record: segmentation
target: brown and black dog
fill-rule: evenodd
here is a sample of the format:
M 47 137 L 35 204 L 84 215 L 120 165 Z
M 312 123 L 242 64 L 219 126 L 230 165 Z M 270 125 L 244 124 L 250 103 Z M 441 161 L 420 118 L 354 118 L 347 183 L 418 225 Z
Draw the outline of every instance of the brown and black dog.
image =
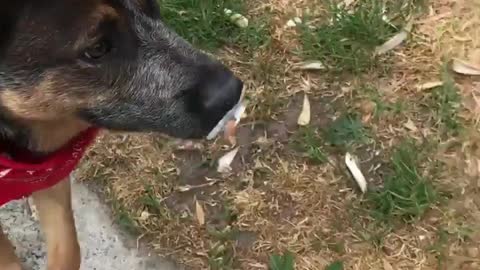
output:
M 82 131 L 92 126 L 121 131 L 157 132 L 180 138 L 203 138 L 238 101 L 241 95 L 243 84 L 230 70 L 193 47 L 162 23 L 157 0 L 2 0 L 0 4 L 0 139 L 18 148 L 26 149 L 40 156 L 55 152 Z M 69 181 L 63 181 L 54 187 L 37 192 L 32 195 L 47 242 L 48 260 L 48 270 L 78 270 L 80 266 L 80 254 L 72 212 Z M 0 230 L 0 270 L 21 269 L 13 248 Z M 7 153 L 14 157 L 16 153 Z

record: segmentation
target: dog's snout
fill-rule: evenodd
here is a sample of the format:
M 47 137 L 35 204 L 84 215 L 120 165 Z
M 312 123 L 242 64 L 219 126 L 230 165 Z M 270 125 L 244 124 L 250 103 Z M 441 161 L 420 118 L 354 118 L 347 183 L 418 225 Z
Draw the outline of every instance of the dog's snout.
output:
M 209 76 L 202 78 L 203 82 L 199 90 L 200 94 L 199 96 L 202 109 L 204 113 L 214 115 L 223 114 L 229 110 L 239 101 L 243 87 L 243 82 L 227 69 L 221 68 L 209 73 Z

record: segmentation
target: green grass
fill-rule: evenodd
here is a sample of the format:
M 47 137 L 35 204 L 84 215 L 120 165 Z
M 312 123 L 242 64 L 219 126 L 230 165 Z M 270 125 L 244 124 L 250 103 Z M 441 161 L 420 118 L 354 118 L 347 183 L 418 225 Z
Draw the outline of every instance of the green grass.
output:
M 325 270 L 343 270 L 344 268 L 344 263 L 341 261 L 335 261 L 325 268 Z
M 347 148 L 351 146 L 356 143 L 363 143 L 368 138 L 366 130 L 358 116 L 354 114 L 349 113 L 341 116 L 331 123 L 327 128 L 324 133 L 324 137 L 326 141 L 330 144 L 334 146 L 343 148 Z
M 326 22 L 321 25 L 313 25 L 313 30 L 308 24 L 308 18 L 306 18 L 306 23 L 300 28 L 301 40 L 303 47 L 302 53 L 304 58 L 311 60 L 319 60 L 334 70 L 340 70 L 354 72 L 360 72 L 372 68 L 376 62 L 374 51 L 376 47 L 382 44 L 392 36 L 397 30 L 382 19 L 383 13 L 383 7 L 379 0 L 365 0 L 359 2 L 351 12 L 345 8 L 339 7 L 335 4 L 330 4 L 330 21 Z
M 405 142 L 398 146 L 391 159 L 393 170 L 392 174 L 385 179 L 384 187 L 377 191 L 371 192 L 368 196 L 369 201 L 373 204 L 372 214 L 378 220 L 388 222 L 397 218 L 407 222 L 420 217 L 434 204 L 438 201 L 439 197 L 437 192 L 430 180 L 420 175 L 419 170 L 419 161 L 418 146 L 411 142 Z
M 436 232 L 435 240 L 428 248 L 427 246 L 427 251 L 435 255 L 436 256 L 438 265 L 441 266 L 447 262 L 448 258 L 448 247 L 452 242 L 456 242 L 460 244 L 468 240 L 471 236 L 471 234 L 475 231 L 464 225 L 453 224 L 455 225 L 454 229 L 450 228 L 439 227 Z
M 294 270 L 295 263 L 293 254 L 287 251 L 282 255 L 274 254 L 270 256 L 269 266 L 269 270 Z
M 449 73 L 447 66 L 445 65 L 443 69 L 442 75 L 442 79 L 445 84 L 432 90 L 432 101 L 435 114 L 435 118 L 437 122 L 437 126 L 443 127 L 447 131 L 451 133 L 457 133 L 461 127 L 460 119 L 458 113 L 460 107 L 461 97 L 459 93 L 458 94 L 458 89 L 452 77 Z
M 212 51 L 224 45 L 229 44 L 253 48 L 259 47 L 267 42 L 269 37 L 268 32 L 268 18 L 264 17 L 255 19 L 249 18 L 249 26 L 245 28 L 241 28 L 235 25 L 224 12 L 225 9 L 230 9 L 235 13 L 239 13 L 246 16 L 246 8 L 242 1 L 228 0 L 159 0 L 161 13 L 164 21 L 181 36 L 193 44 L 203 49 Z
M 220 241 L 213 245 L 213 247 L 209 250 L 208 255 L 208 262 L 211 270 L 224 270 L 235 269 L 235 262 L 234 255 L 235 253 L 232 245 L 223 243 L 224 242 Z
M 376 105 L 373 112 L 373 117 L 377 120 L 386 114 L 394 115 L 398 115 L 405 111 L 406 104 L 403 101 L 399 100 L 394 103 L 384 101 L 383 97 L 378 90 L 374 87 L 370 85 L 365 85 L 359 89 L 359 92 L 366 96 L 370 100 Z
M 322 139 L 315 129 L 309 127 L 305 127 L 300 130 L 296 139 L 294 140 L 295 146 L 298 150 L 304 153 L 308 159 L 314 163 L 318 164 L 322 164 L 328 161 L 328 155 L 329 154 L 325 153 Z
M 210 269 L 226 270 L 227 269 L 238 269 L 235 267 L 237 263 L 235 256 L 234 242 L 238 234 L 238 230 L 230 226 L 226 226 L 223 228 L 216 228 L 212 227 L 207 229 L 209 235 L 214 242 L 208 253 L 208 262 L 210 266 Z M 226 222 L 227 224 L 231 224 L 235 219 L 236 215 L 228 204 L 225 204 L 223 208 L 221 215 L 222 220 Z
M 116 200 L 112 200 L 112 205 L 114 209 L 115 217 L 116 224 L 118 224 L 120 228 L 129 233 L 134 235 L 138 233 L 139 229 L 137 224 L 134 219 L 129 212 L 121 203 Z

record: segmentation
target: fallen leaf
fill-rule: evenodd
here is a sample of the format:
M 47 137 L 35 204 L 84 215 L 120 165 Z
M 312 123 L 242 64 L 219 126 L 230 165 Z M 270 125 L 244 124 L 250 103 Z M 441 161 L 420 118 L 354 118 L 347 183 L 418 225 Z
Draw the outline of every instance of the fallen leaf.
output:
M 230 21 L 237 25 L 238 27 L 242 28 L 246 28 L 249 24 L 249 23 L 248 19 L 244 16 L 238 13 L 234 13 L 232 10 L 228 9 L 224 9 L 224 14 L 230 18 Z
M 225 8 L 224 11 L 225 15 L 230 16 L 233 14 L 233 11 L 229 9 Z
M 364 100 L 360 102 L 358 106 L 360 111 L 363 113 L 361 114 L 371 114 L 375 111 L 376 105 L 376 103 L 370 100 Z
M 241 28 L 245 28 L 248 27 L 249 23 L 248 19 L 244 16 L 240 14 L 237 13 L 230 16 L 230 20 L 236 25 Z
M 205 213 L 200 203 L 196 199 L 196 214 L 197 220 L 200 225 L 204 225 L 205 223 Z
M 144 210 L 140 215 L 139 220 L 141 221 L 145 221 L 150 217 L 150 213 L 148 211 Z
M 308 97 L 305 93 L 303 103 L 302 110 L 299 116 L 297 121 L 298 125 L 303 126 L 305 126 L 309 124 L 311 119 L 310 103 Z
M 368 115 L 363 115 L 361 120 L 363 124 L 365 124 L 369 123 L 372 117 L 372 114 L 366 114 Z
M 358 166 L 354 156 L 347 152 L 345 158 L 345 163 L 347 167 L 351 173 L 354 179 L 357 183 L 363 193 L 367 192 L 367 183 L 365 178 Z
M 231 164 L 233 161 L 238 152 L 239 148 L 240 147 L 236 147 L 236 148 L 230 151 L 223 156 L 218 160 L 218 164 L 217 171 L 220 173 L 226 173 L 230 171 L 231 169 Z
M 442 81 L 431 81 L 433 82 L 422 83 L 424 84 L 417 85 L 417 89 L 420 91 L 429 90 L 438 87 L 442 86 L 445 83 Z
M 452 70 L 456 72 L 457 73 L 465 75 L 480 75 L 480 67 L 476 65 L 457 58 L 453 60 L 452 65 Z
M 394 269 L 390 263 L 385 259 L 383 259 L 383 266 L 384 270 L 394 270 Z
M 408 36 L 408 32 L 405 30 L 401 30 L 401 31 L 380 46 L 376 47 L 375 52 L 375 54 L 380 55 L 385 53 L 395 48 L 404 42 Z
M 411 119 L 407 119 L 409 120 L 404 124 L 404 128 L 405 127 L 411 131 L 415 131 L 414 132 L 418 131 L 418 129 L 414 123 Z
M 294 67 L 295 70 L 325 70 L 326 68 L 326 67 L 322 62 L 314 60 L 310 61 L 301 62 Z
M 302 23 L 302 21 L 299 17 L 295 17 L 295 18 L 288 20 L 285 26 L 288 28 L 291 28 L 296 26 Z
M 359 111 L 362 113 L 362 122 L 364 123 L 368 123 L 371 119 L 376 108 L 376 103 L 370 100 L 363 100 L 358 106 Z

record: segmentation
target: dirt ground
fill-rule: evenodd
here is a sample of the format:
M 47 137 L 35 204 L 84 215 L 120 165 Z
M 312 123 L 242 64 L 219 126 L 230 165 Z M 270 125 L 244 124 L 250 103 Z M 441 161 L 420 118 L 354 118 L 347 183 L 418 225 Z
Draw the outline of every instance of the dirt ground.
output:
M 317 0 L 267 0 L 252 6 L 246 16 L 252 18 L 269 11 L 271 42 L 247 55 L 237 46 L 226 46 L 216 54 L 245 80 L 249 105 L 237 133 L 236 146 L 230 146 L 222 137 L 212 142 L 198 142 L 184 150 L 177 141 L 153 134 L 122 134 L 108 133 L 100 139 L 85 161 L 80 175 L 83 180 L 100 184 L 116 215 L 117 222 L 162 256 L 171 257 L 194 269 L 444 269 L 480 269 L 480 133 L 480 76 L 463 74 L 452 66 L 456 58 L 467 62 L 474 71 L 480 64 L 480 3 L 476 0 L 431 0 L 420 13 L 411 19 L 413 26 L 403 44 L 378 57 L 375 67 L 360 71 L 304 70 L 297 68 L 305 60 L 328 60 L 300 56 L 296 51 L 302 46 L 297 28 L 285 26 L 294 17 L 304 17 L 306 10 L 321 19 L 326 9 Z M 354 154 L 369 183 L 369 192 L 362 194 L 343 163 L 347 152 Z M 239 150 L 228 173 L 218 173 L 216 162 L 223 155 L 238 145 Z M 309 98 L 311 119 L 307 125 L 299 126 L 298 122 L 305 96 Z M 274 261 L 293 258 L 295 267 L 277 266 Z M 397 155 L 405 140 L 414 141 L 414 146 Z M 410 179 L 406 186 L 399 186 L 399 179 Z M 409 157 L 414 161 L 407 166 Z

